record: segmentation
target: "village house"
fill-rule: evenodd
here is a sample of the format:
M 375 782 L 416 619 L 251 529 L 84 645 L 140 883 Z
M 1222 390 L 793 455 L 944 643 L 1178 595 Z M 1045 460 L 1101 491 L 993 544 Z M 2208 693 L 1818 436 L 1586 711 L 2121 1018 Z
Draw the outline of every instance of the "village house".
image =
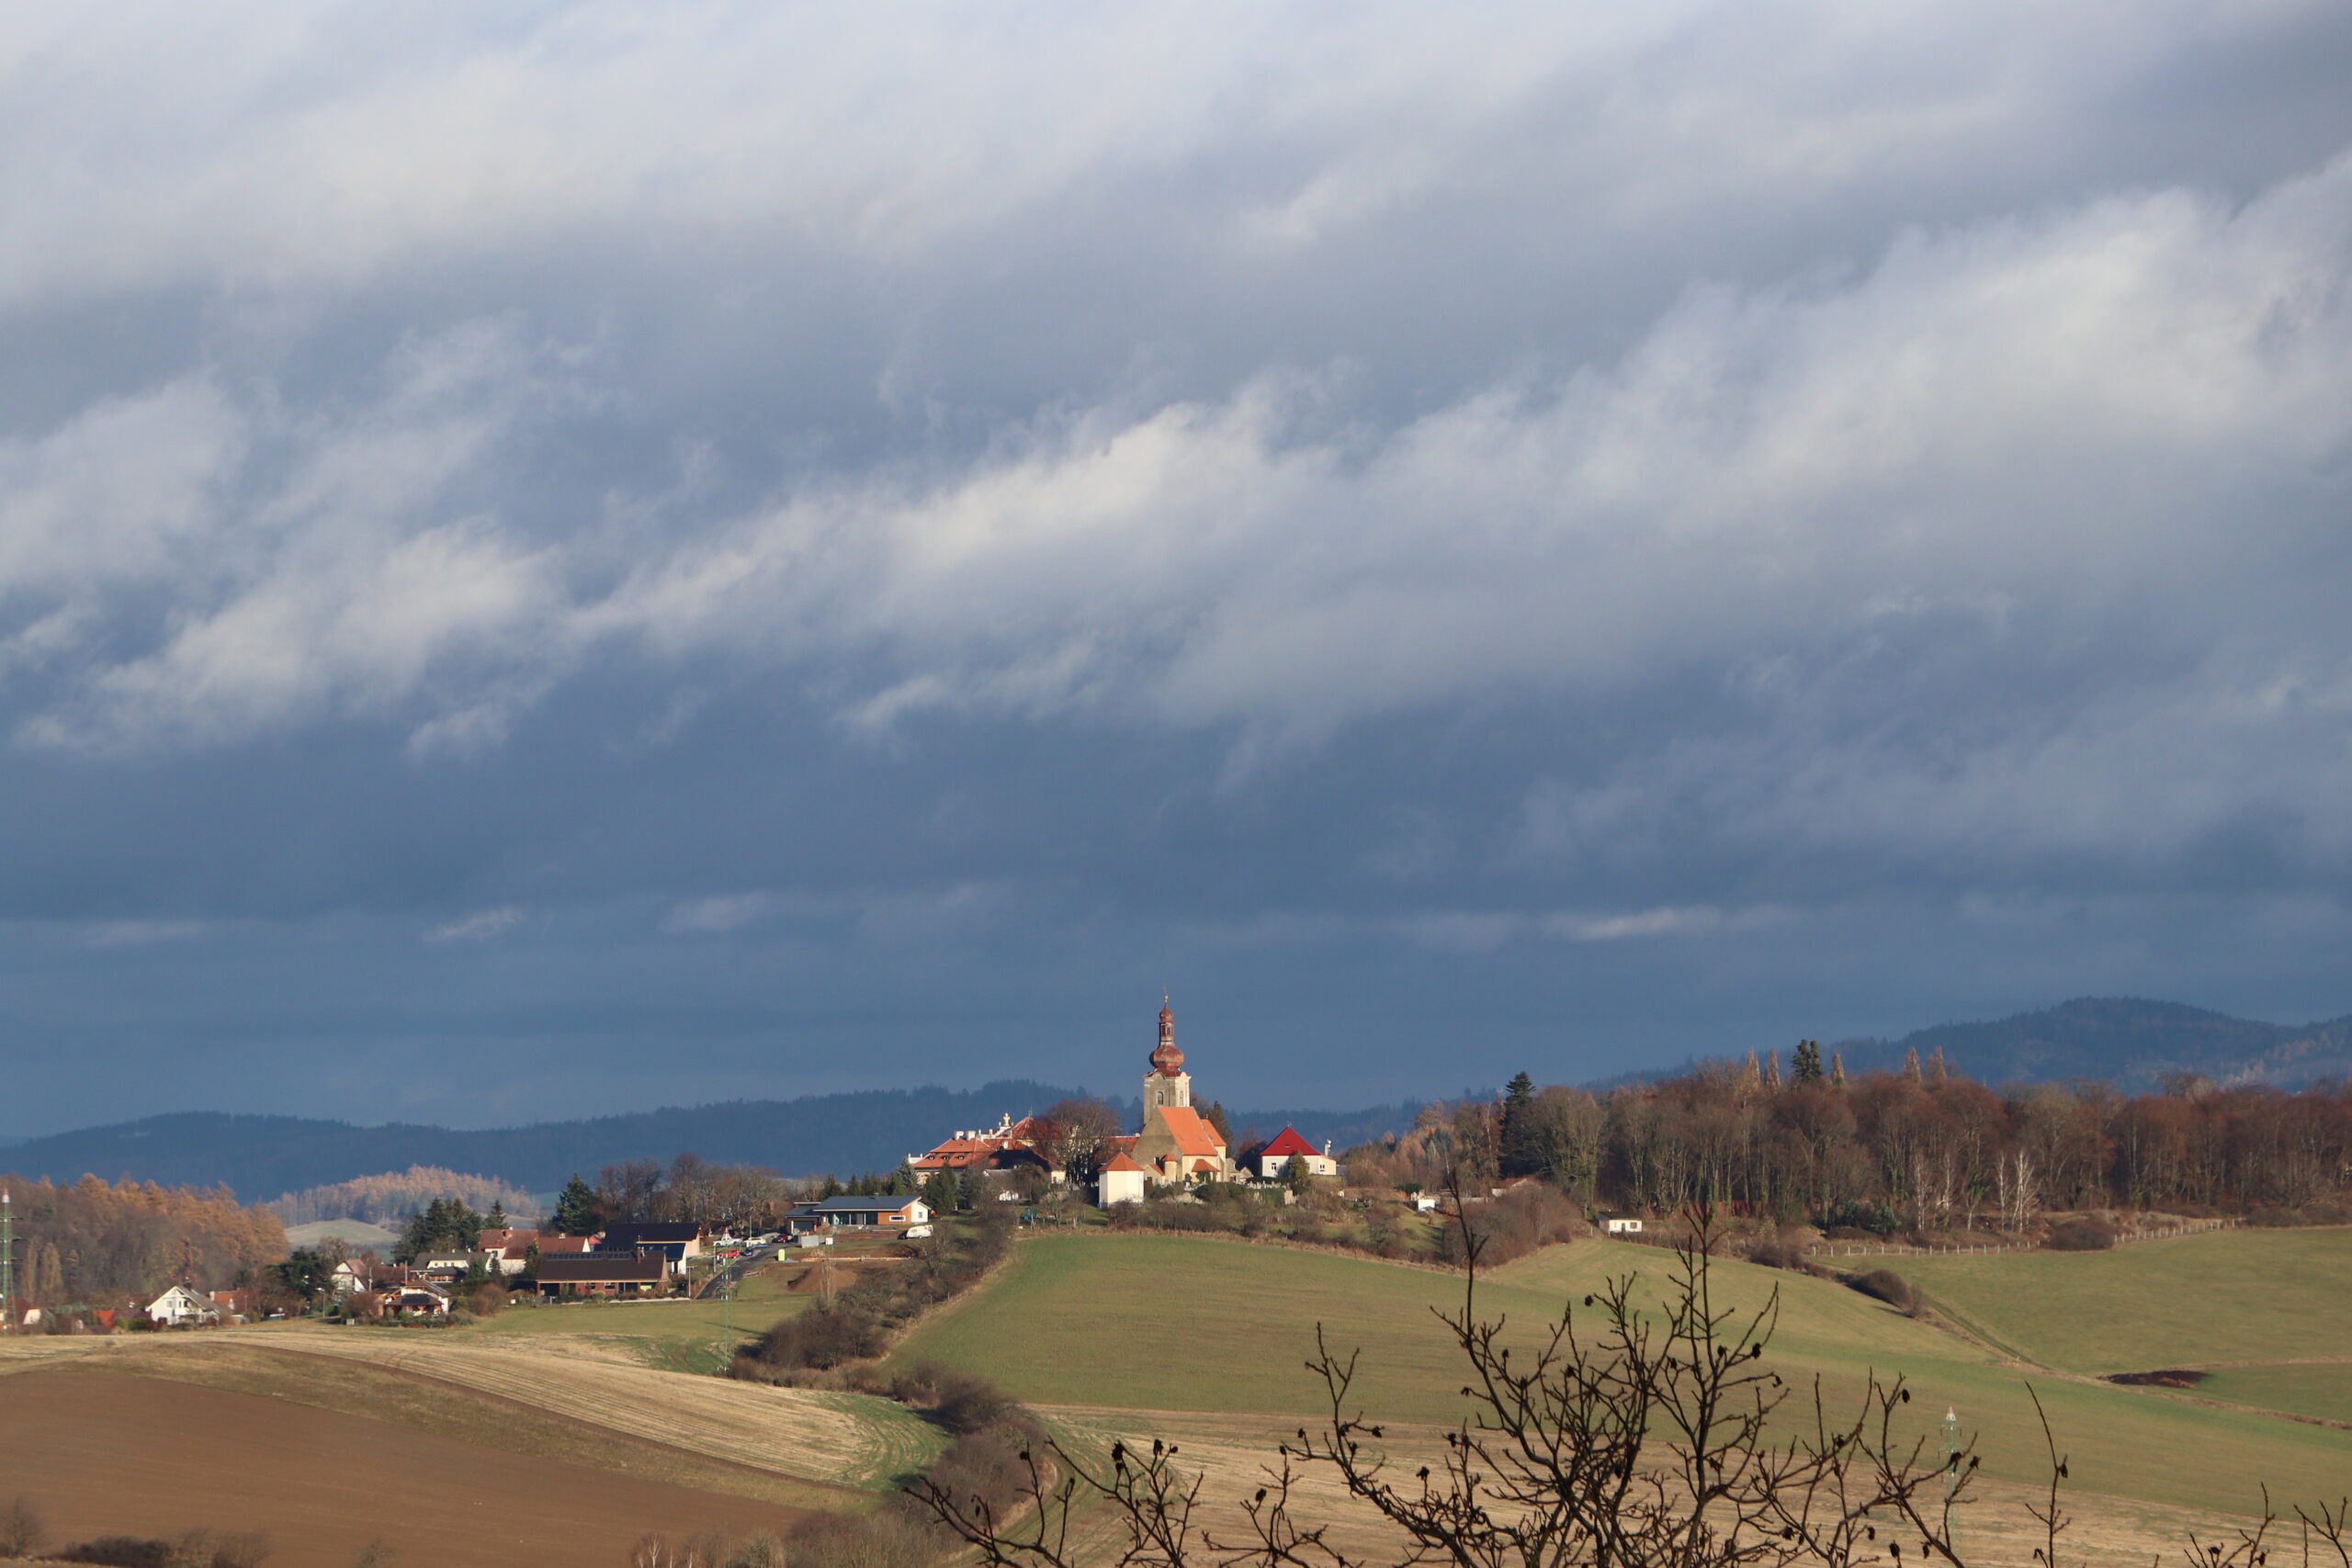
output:
M 494 1272 L 510 1277 L 523 1271 L 527 1265 L 529 1253 L 541 1243 L 540 1233 L 535 1229 L 503 1227 L 483 1229 L 477 1238 L 477 1250 L 494 1261 Z
M 821 1229 L 872 1228 L 916 1237 L 929 1235 L 933 1214 L 929 1204 L 918 1195 L 884 1194 L 866 1196 L 845 1195 L 796 1205 L 787 1213 L 786 1226 L 795 1235 Z
M 1276 1137 L 1252 1152 L 1251 1158 L 1260 1176 L 1269 1180 L 1285 1178 L 1292 1161 L 1297 1161 L 1309 1176 L 1336 1177 L 1340 1171 L 1338 1162 L 1330 1156 L 1329 1143 L 1320 1153 L 1293 1127 L 1285 1126 Z
M 375 1297 L 383 1312 L 392 1314 L 406 1314 L 427 1316 L 446 1316 L 450 1309 L 450 1302 L 446 1292 L 421 1282 L 412 1282 L 393 1286 L 377 1292 Z
M 542 1232 L 538 1236 L 536 1245 L 542 1259 L 557 1257 L 580 1255 L 594 1250 L 600 1237 L 594 1235 L 573 1236 Z
M 923 1155 L 910 1156 L 905 1164 L 920 1177 L 944 1171 L 978 1175 L 1007 1174 L 1027 1168 L 1041 1170 L 1056 1182 L 1064 1179 L 1042 1146 L 1047 1129 L 1035 1117 L 1024 1117 L 1016 1122 L 1007 1112 L 995 1129 L 959 1130 Z
M 703 1238 L 699 1225 L 690 1222 L 628 1222 L 608 1224 L 597 1240 L 594 1250 L 600 1253 L 637 1253 L 658 1252 L 672 1265 L 681 1265 L 688 1258 L 703 1255 Z
M 659 1249 L 646 1252 L 595 1252 L 556 1258 L 542 1257 L 537 1274 L 537 1291 L 545 1298 L 584 1295 L 633 1296 L 665 1293 L 669 1285 L 670 1261 Z
M 144 1308 L 149 1321 L 160 1326 L 175 1327 L 219 1325 L 223 1315 L 215 1303 L 185 1284 L 175 1284 Z
M 442 1252 L 421 1257 L 414 1266 L 416 1274 L 425 1280 L 446 1284 L 463 1280 L 479 1270 L 484 1273 L 495 1272 L 495 1256 L 474 1252 Z

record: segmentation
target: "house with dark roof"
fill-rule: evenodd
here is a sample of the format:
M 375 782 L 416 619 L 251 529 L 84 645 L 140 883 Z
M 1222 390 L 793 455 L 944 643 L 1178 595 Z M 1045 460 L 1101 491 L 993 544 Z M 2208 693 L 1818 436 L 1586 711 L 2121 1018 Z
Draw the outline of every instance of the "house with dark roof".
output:
M 659 1248 L 644 1252 L 594 1252 L 565 1257 L 542 1256 L 537 1274 L 537 1291 L 545 1298 L 582 1295 L 633 1296 L 665 1293 L 669 1282 L 670 1261 Z
M 863 1196 L 845 1195 L 795 1205 L 787 1213 L 786 1225 L 796 1235 L 822 1228 L 875 1228 L 909 1235 L 927 1235 L 933 1215 L 929 1204 L 918 1195 L 884 1194 Z
M 687 1258 L 702 1255 L 703 1247 L 701 1226 L 691 1222 L 628 1222 L 608 1224 L 597 1240 L 594 1251 L 601 1253 L 626 1253 L 657 1251 L 671 1264 L 681 1264 Z

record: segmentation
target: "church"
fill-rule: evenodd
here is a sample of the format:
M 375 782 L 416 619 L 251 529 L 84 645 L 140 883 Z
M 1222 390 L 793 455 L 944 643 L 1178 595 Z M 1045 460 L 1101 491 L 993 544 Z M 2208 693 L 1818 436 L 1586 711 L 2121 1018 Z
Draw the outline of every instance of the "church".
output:
M 1238 1173 L 1224 1136 L 1212 1122 L 1193 1108 L 1192 1077 L 1184 1071 L 1184 1055 L 1175 1043 L 1172 1008 L 1164 1000 L 1159 1021 L 1159 1038 L 1143 1081 L 1141 1128 L 1131 1139 L 1125 1137 L 1104 1165 L 1097 1182 L 1098 1201 L 1103 1204 L 1141 1200 L 1150 1185 L 1181 1184 L 1204 1179 L 1233 1179 Z

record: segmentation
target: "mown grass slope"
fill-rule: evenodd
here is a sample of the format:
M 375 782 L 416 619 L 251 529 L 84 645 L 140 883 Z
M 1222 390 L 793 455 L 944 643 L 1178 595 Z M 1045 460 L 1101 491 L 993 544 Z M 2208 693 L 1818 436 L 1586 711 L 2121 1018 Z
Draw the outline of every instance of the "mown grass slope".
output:
M 1885 1264 L 1927 1291 L 1936 1303 L 2042 1364 L 2091 1374 L 2235 1362 L 2275 1362 L 2327 1355 L 2352 1357 L 2352 1228 L 2222 1231 L 2087 1253 L 2030 1252 L 1997 1255 L 1888 1258 Z
M 1356 1403 L 1378 1419 L 1446 1422 L 1459 1417 L 1463 1365 L 1430 1309 L 1459 1302 L 1460 1282 L 1442 1274 L 1350 1258 L 1178 1236 L 1046 1236 L 1024 1241 L 1008 1268 L 973 1297 L 917 1330 L 899 1354 L 967 1365 L 1035 1402 L 1139 1409 L 1314 1414 L 1321 1386 L 1304 1368 L 1319 1322 L 1334 1345 L 1360 1352 Z M 1818 1376 L 1833 1401 L 1851 1401 L 1872 1369 L 1910 1379 L 1920 1436 L 1952 1404 L 1995 1474 L 2029 1481 L 2042 1473 L 2041 1440 L 2027 1382 L 2041 1391 L 2080 1489 L 2234 1513 L 2256 1508 L 2265 1481 L 2279 1497 L 2335 1496 L 2352 1471 L 2352 1434 L 2053 1374 L 2033 1377 L 2003 1364 L 1980 1344 L 1888 1310 L 1832 1281 L 1725 1262 L 1712 1276 L 1719 1304 L 1760 1307 L 1779 1292 L 1780 1321 L 1770 1360 L 1801 1385 Z M 1662 1280 L 1673 1258 L 1658 1249 L 1593 1241 L 1547 1250 L 1494 1273 L 1480 1288 L 1481 1307 L 1530 1334 L 1612 1273 Z

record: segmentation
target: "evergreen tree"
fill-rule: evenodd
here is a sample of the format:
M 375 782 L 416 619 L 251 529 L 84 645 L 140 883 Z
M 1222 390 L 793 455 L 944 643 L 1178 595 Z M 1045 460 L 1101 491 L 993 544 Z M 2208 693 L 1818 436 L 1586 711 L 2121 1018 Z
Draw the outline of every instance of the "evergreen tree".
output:
M 602 1227 L 602 1217 L 594 1190 L 575 1170 L 560 1194 L 551 1223 L 556 1233 L 570 1235 L 593 1235 Z
M 1801 1041 L 1794 1053 L 1792 1074 L 1794 1081 L 1801 1084 L 1818 1082 L 1825 1075 L 1820 1048 L 1816 1041 Z
M 1230 1150 L 1233 1145 L 1233 1136 L 1231 1125 L 1221 1101 L 1212 1101 L 1203 1117 L 1214 1127 Z
M 836 1177 L 829 1173 L 825 1178 L 817 1196 L 820 1201 L 844 1194 L 843 1186 Z
M 1497 1140 L 1497 1162 L 1499 1174 L 1507 1178 L 1537 1175 L 1544 1170 L 1546 1152 L 1541 1128 L 1534 1114 L 1534 1086 L 1530 1076 L 1521 1070 L 1507 1085 L 1500 1111 Z
M 492 1206 L 485 1217 L 485 1229 L 510 1229 L 510 1221 L 502 1201 L 494 1199 Z
M 957 1194 L 956 1179 L 951 1171 L 944 1168 L 934 1172 L 922 1183 L 920 1195 L 936 1215 L 944 1216 L 956 1213 Z

